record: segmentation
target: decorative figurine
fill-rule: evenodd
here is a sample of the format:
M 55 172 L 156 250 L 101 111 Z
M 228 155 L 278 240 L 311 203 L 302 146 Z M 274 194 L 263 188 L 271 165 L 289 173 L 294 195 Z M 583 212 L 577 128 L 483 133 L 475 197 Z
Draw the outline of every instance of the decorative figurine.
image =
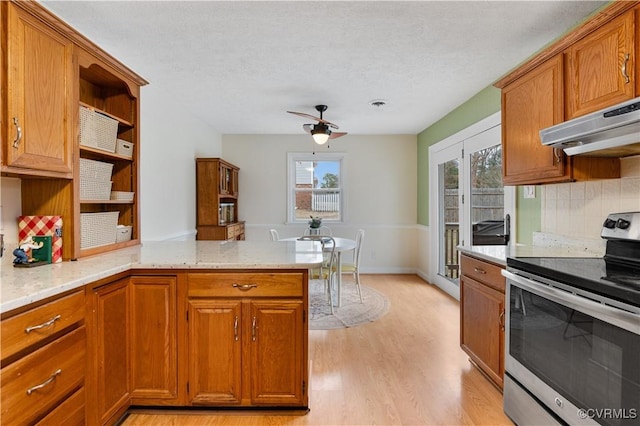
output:
M 39 249 L 43 247 L 43 242 L 35 243 L 32 236 L 27 236 L 12 253 L 16 257 L 13 261 L 14 265 L 28 264 L 38 260 L 33 258 L 30 254 L 32 249 Z

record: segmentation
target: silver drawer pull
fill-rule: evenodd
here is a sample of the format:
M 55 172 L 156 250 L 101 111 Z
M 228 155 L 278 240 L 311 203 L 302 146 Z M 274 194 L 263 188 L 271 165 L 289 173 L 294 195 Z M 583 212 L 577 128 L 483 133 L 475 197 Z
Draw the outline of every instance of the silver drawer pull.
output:
M 486 274 L 486 271 L 480 268 L 476 267 L 474 267 L 474 271 L 477 273 L 484 274 Z
M 40 384 L 27 389 L 27 395 L 31 395 L 33 392 L 46 386 L 53 382 L 61 373 L 61 369 L 59 369 L 53 373 L 49 378 L 42 383 Z
M 242 284 L 234 283 L 232 287 L 237 288 L 243 291 L 247 291 L 253 288 L 257 288 L 259 286 L 256 284 Z
M 54 317 L 50 320 L 41 324 L 33 326 L 27 327 L 25 330 L 26 333 L 30 333 L 32 331 L 51 326 L 52 325 L 58 320 L 62 318 L 60 314 Z

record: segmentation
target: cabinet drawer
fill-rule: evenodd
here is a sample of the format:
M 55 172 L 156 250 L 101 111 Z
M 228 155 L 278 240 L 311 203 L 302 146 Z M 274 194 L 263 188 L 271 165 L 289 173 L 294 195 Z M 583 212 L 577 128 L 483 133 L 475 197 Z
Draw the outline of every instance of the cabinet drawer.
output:
M 85 426 L 85 395 L 84 386 L 58 406 L 45 417 L 37 423 L 37 426 L 57 426 L 61 425 L 70 426 Z
M 3 360 L 12 355 L 58 332 L 75 323 L 83 320 L 85 311 L 84 304 L 84 293 L 80 291 L 70 295 L 3 320 L 1 324 L 1 356 Z
M 190 274 L 188 278 L 188 297 L 269 297 L 292 296 L 303 297 L 303 274 L 295 272 L 289 273 L 224 273 L 198 273 Z
M 1 388 L 1 411 L 2 423 L 10 425 L 17 424 L 32 423 L 37 417 L 45 413 L 58 404 L 63 397 L 83 385 L 86 360 L 86 341 L 85 326 L 75 330 L 2 369 L 0 374 Z
M 485 284 L 501 292 L 505 292 L 505 279 L 501 274 L 502 268 L 496 265 L 461 254 L 461 273 L 475 280 Z

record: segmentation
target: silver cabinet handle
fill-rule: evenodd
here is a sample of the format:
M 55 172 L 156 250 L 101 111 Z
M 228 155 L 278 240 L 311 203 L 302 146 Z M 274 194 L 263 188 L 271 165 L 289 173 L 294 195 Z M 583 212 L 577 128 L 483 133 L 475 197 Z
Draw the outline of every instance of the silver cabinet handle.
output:
M 46 380 L 40 384 L 34 386 L 26 390 L 27 395 L 31 395 L 33 392 L 46 386 L 53 382 L 61 373 L 61 369 L 58 369 Z
M 232 286 L 235 288 L 237 288 L 243 291 L 247 291 L 253 288 L 257 288 L 258 286 L 258 285 L 254 283 L 250 284 L 242 284 L 234 283 Z
M 474 267 L 474 272 L 482 274 L 486 274 L 486 271 L 480 268 L 476 267 Z
M 52 325 L 58 320 L 62 318 L 60 314 L 58 314 L 50 320 L 38 325 L 32 326 L 25 328 L 25 333 L 29 333 L 32 331 L 51 326 Z
M 18 148 L 21 140 L 22 138 L 22 130 L 19 124 L 17 117 L 14 117 L 13 120 L 14 125 L 16 128 L 16 137 L 13 143 L 13 148 Z
M 625 80 L 625 84 L 629 83 L 630 82 L 630 78 L 627 72 L 627 64 L 630 58 L 630 55 L 627 53 L 624 58 L 623 65 L 622 63 L 621 71 L 622 75 Z
M 257 318 L 254 316 L 252 320 L 252 341 L 256 341 L 256 336 L 257 322 Z
M 234 335 L 235 341 L 237 341 L 239 340 L 238 331 L 238 316 L 235 316 L 234 325 Z
M 554 148 L 553 150 L 554 158 L 556 163 L 560 163 L 561 161 L 560 153 L 559 148 Z

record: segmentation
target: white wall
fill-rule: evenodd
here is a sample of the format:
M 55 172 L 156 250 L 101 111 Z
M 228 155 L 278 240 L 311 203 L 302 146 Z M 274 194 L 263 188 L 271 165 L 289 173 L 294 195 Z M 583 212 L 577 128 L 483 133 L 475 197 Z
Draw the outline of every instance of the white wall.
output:
M 185 110 L 184 106 L 176 104 L 175 99 L 152 85 L 142 87 L 141 136 L 142 143 L 140 172 L 141 180 L 141 228 L 143 241 L 174 239 L 195 239 L 196 214 L 195 209 L 195 157 L 219 157 L 221 152 L 221 135 L 196 117 Z
M 221 152 L 221 135 L 211 128 L 180 105 L 176 104 L 175 98 L 152 85 L 142 87 L 141 98 L 141 136 L 140 195 L 142 240 L 195 239 L 195 158 L 199 156 L 218 157 Z M 16 218 L 21 214 L 20 179 L 2 177 L 0 188 L 1 198 L 1 212 L 0 223 L 7 242 L 14 242 L 17 238 L 17 225 Z
M 350 135 L 331 141 L 331 148 L 319 147 L 317 152 L 336 152 L 345 153 L 344 166 L 345 222 L 340 224 L 330 224 L 335 236 L 354 237 L 357 229 L 363 228 L 366 233 L 362 251 L 361 267 L 364 272 L 375 273 L 401 272 L 411 273 L 416 271 L 417 241 L 417 141 L 414 135 L 363 136 Z M 240 189 L 239 208 L 239 218 L 246 221 L 246 240 L 268 241 L 270 228 L 277 228 L 282 238 L 301 235 L 305 225 L 286 223 L 287 189 L 287 152 L 310 152 L 315 148 L 309 136 L 302 135 L 222 135 L 222 158 L 240 167 L 239 182 Z

